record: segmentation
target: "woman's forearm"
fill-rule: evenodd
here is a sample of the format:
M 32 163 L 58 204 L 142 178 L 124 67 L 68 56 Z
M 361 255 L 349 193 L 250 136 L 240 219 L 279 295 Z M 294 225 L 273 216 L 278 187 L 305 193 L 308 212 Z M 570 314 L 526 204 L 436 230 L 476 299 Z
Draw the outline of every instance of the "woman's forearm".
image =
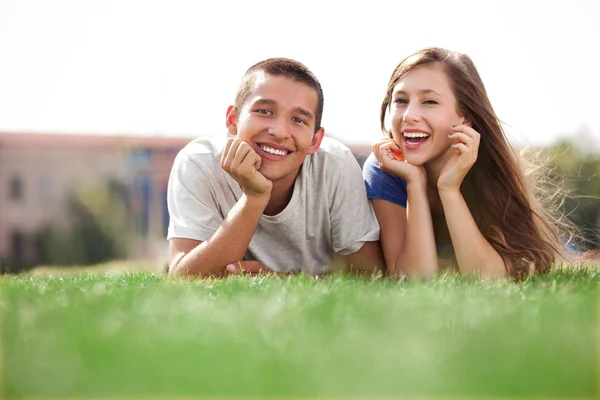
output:
M 408 184 L 407 189 L 406 228 L 401 247 L 393 267 L 393 273 L 396 275 L 404 274 L 409 276 L 430 277 L 434 277 L 438 271 L 437 254 L 430 207 L 426 191 L 425 185 L 419 182 Z
M 440 191 L 439 193 L 457 261 L 460 271 L 464 273 L 473 274 L 478 274 L 489 277 L 502 277 L 506 276 L 506 267 L 500 255 L 484 237 L 477 226 L 469 209 L 461 193 L 458 190 L 454 191 Z

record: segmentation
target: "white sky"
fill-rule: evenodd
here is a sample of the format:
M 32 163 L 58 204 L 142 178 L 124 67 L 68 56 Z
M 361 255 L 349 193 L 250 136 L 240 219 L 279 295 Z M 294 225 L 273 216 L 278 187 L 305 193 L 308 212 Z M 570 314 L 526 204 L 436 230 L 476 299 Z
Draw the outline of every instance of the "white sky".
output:
M 323 86 L 325 96 L 324 127 L 331 133 L 349 143 L 371 143 L 380 137 L 378 113 L 387 82 L 398 61 L 421 47 L 437 46 L 465 52 L 475 60 L 498 116 L 509 125 L 508 132 L 515 143 L 549 144 L 560 135 L 572 134 L 586 126 L 596 138 L 600 137 L 600 1 L 548 0 L 459 1 L 379 0 L 348 1 L 326 0 L 282 1 L 252 0 L 245 1 L 109 0 L 0 0 L 0 130 L 190 136 L 223 134 L 225 109 L 232 101 L 241 76 L 250 65 L 267 57 L 284 56 L 300 60 L 316 73 Z

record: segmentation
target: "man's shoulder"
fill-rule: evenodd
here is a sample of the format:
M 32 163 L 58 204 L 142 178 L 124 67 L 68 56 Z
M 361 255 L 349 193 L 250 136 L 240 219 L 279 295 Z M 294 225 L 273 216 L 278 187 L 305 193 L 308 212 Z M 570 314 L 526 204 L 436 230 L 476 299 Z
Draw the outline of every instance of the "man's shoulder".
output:
M 219 157 L 223 150 L 226 140 L 226 136 L 218 137 L 198 137 L 190 141 L 179 153 L 180 156 L 184 156 L 191 159 L 202 158 L 214 158 Z
M 175 161 L 176 165 L 182 166 L 195 164 L 197 168 L 208 171 L 216 169 L 220 169 L 220 160 L 227 138 L 226 134 L 222 136 L 202 137 L 198 137 L 192 140 L 184 147 L 178 153 Z
M 334 138 L 325 136 L 323 139 L 319 148 L 315 154 L 316 158 L 335 158 L 341 160 L 345 159 L 349 156 L 353 156 L 351 150 L 345 145 L 338 140 Z
M 313 155 L 308 158 L 305 166 L 305 170 L 310 179 L 324 180 L 330 184 L 338 184 L 349 176 L 358 176 L 362 177 L 360 166 L 350 148 L 338 140 L 330 137 L 324 137 L 318 150 Z
M 225 146 L 228 137 L 212 137 L 198 137 L 192 140 L 179 151 L 175 159 L 170 177 L 170 181 L 177 181 L 186 182 L 197 186 L 206 185 L 206 188 L 210 187 L 225 186 L 229 185 L 232 179 L 222 168 L 220 164 L 221 155 Z

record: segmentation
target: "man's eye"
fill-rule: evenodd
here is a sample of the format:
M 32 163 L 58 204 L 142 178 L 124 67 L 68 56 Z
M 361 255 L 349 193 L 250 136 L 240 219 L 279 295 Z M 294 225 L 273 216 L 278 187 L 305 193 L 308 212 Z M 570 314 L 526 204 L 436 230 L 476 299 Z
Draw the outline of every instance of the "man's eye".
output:
M 270 110 L 264 109 L 258 109 L 254 111 L 260 114 L 268 115 L 272 114 Z
M 305 121 L 302 119 L 298 117 L 293 117 L 293 121 L 297 123 L 304 124 L 306 125 L 306 121 Z

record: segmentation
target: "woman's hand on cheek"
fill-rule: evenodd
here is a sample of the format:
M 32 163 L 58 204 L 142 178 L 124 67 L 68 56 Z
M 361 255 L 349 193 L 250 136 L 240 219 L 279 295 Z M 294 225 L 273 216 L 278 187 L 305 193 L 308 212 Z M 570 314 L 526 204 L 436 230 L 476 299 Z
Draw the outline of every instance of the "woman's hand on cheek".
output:
M 372 149 L 381 169 L 404 180 L 408 183 L 420 181 L 424 183 L 426 175 L 423 166 L 416 166 L 411 164 L 406 161 L 400 148 L 390 137 L 379 141 L 372 145 Z
M 466 125 L 459 125 L 451 127 L 452 132 L 449 136 L 453 142 L 452 147 L 453 154 L 442 169 L 437 185 L 439 191 L 453 191 L 460 190 L 460 186 L 467 173 L 477 160 L 480 140 L 480 134 L 472 128 Z

